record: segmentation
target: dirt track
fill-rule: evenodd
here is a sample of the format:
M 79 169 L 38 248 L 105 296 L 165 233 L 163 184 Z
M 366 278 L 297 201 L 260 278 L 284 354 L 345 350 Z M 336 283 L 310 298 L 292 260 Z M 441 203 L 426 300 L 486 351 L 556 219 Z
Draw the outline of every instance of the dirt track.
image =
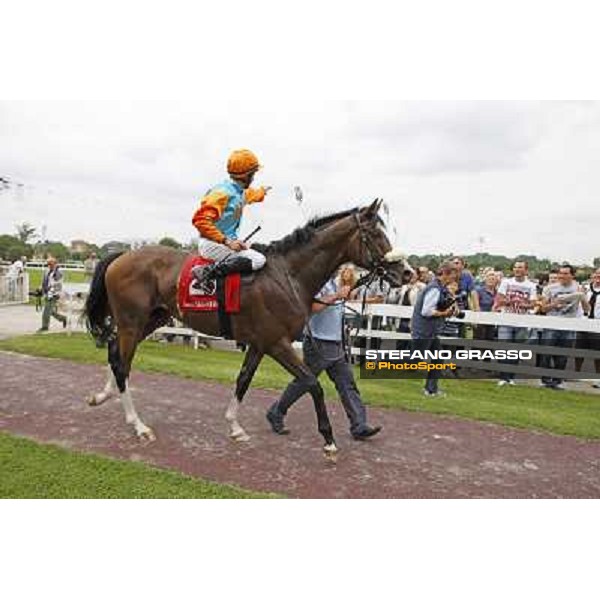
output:
M 384 425 L 384 432 L 367 443 L 355 442 L 349 437 L 345 415 L 337 403 L 328 404 L 340 453 L 337 465 L 323 459 L 311 401 L 302 399 L 287 418 L 293 433 L 285 438 L 271 434 L 263 414 L 276 393 L 252 389 L 244 402 L 240 420 L 253 439 L 242 445 L 228 440 L 223 415 L 231 390 L 225 386 L 182 379 L 173 376 L 133 373 L 132 389 L 140 417 L 157 432 L 158 442 L 141 445 L 126 424 L 119 402 L 112 400 L 97 408 L 88 407 L 84 400 L 90 392 L 102 389 L 105 373 L 101 367 L 0 352 L 2 383 L 0 391 L 0 429 L 66 447 L 148 463 L 216 481 L 302 498 L 510 498 L 600 497 L 600 443 L 447 417 L 369 408 L 370 422 Z

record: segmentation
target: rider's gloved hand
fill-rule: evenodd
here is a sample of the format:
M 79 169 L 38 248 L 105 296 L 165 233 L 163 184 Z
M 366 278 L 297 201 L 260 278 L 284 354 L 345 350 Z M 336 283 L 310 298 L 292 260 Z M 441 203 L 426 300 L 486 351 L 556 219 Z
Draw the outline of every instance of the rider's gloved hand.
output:
M 243 242 L 239 240 L 225 240 L 224 245 L 225 245 L 230 249 L 233 251 L 237 252 L 248 249 L 248 245 Z

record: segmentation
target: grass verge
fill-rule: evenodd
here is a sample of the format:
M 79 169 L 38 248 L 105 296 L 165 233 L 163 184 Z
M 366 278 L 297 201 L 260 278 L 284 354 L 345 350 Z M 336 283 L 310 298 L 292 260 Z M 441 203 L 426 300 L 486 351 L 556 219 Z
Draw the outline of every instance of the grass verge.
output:
M 50 445 L 37 443 L 0 432 L 0 498 L 132 498 L 139 499 L 162 498 L 235 499 L 275 497 L 267 495 L 189 477 L 170 471 L 155 468 L 139 463 L 117 460 L 90 454 L 82 454 Z

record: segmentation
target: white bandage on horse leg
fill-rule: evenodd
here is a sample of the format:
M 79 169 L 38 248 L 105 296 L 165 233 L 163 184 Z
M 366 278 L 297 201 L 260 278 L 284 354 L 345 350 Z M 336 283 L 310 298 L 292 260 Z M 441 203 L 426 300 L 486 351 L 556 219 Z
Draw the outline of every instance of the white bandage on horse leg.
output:
M 133 424 L 137 436 L 152 441 L 155 439 L 155 435 L 151 429 L 143 423 L 136 412 L 127 381 L 125 391 L 121 393 L 120 398 L 125 412 L 126 424 Z
M 240 425 L 237 418 L 240 403 L 234 393 L 231 399 L 226 412 L 225 417 L 230 426 L 230 437 L 237 441 L 247 441 L 250 439 L 244 430 Z
M 109 365 L 107 368 L 107 379 L 104 388 L 100 393 L 92 394 L 89 400 L 89 404 L 92 406 L 98 406 L 102 404 L 107 400 L 115 395 L 116 389 L 116 384 L 112 370 Z

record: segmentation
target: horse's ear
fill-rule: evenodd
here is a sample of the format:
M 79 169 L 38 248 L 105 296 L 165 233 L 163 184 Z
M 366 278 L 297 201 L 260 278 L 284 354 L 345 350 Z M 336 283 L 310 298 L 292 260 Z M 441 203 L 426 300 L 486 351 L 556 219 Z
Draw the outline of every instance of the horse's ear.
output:
M 369 220 L 375 220 L 377 216 L 379 210 L 383 202 L 383 199 L 375 199 L 372 204 L 368 207 L 364 209 L 364 216 Z

